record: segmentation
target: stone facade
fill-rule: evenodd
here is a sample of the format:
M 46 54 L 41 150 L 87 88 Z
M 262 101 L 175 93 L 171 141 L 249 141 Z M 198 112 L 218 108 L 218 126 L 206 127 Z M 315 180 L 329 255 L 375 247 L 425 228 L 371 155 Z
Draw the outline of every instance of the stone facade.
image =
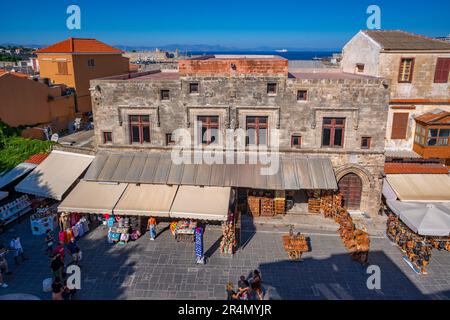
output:
M 415 123 L 414 117 L 428 112 L 434 109 L 441 109 L 450 112 L 450 80 L 446 83 L 434 83 L 435 71 L 438 58 L 450 58 L 450 50 L 442 50 L 438 52 L 434 50 L 383 50 L 382 46 L 363 32 L 359 32 L 343 47 L 343 57 L 341 65 L 344 72 L 357 73 L 371 76 L 382 77 L 390 80 L 390 105 L 386 130 L 386 150 L 413 150 Z M 408 113 L 409 117 L 406 139 L 391 139 L 393 113 Z M 402 83 L 398 81 L 401 58 L 414 58 L 414 69 L 411 83 Z M 364 64 L 364 72 L 358 72 L 356 67 L 358 63 Z
M 328 77 L 326 73 L 318 79 L 285 74 L 260 74 L 214 75 L 192 74 L 185 76 L 180 74 L 176 78 L 168 72 L 166 78 L 163 73 L 128 79 L 101 79 L 91 81 L 95 132 L 95 142 L 98 150 L 138 150 L 145 151 L 171 149 L 166 144 L 165 135 L 179 128 L 189 128 L 193 131 L 193 121 L 197 115 L 219 116 L 220 130 L 241 128 L 245 128 L 246 116 L 268 115 L 269 128 L 278 128 L 280 132 L 280 152 L 295 153 L 307 156 L 325 156 L 330 158 L 335 169 L 338 179 L 348 173 L 355 173 L 360 176 L 363 183 L 361 210 L 374 215 L 378 212 L 381 194 L 381 178 L 384 162 L 384 142 L 389 95 L 383 79 L 364 77 L 349 79 L 345 77 Z M 345 117 L 345 132 L 343 148 L 322 148 L 322 125 L 324 117 Z M 134 114 L 149 115 L 151 120 L 151 142 L 146 144 L 130 144 L 128 116 Z M 301 135 L 301 147 L 291 147 L 291 138 L 292 134 Z M 297 101 L 297 90 L 308 90 L 308 101 Z M 370 149 L 361 149 L 361 137 L 371 137 Z M 113 143 L 103 144 L 103 135 L 105 131 L 112 132 Z M 277 83 L 277 94 L 267 94 L 267 83 Z M 189 84 L 193 82 L 199 83 L 199 93 L 189 94 Z M 160 90 L 170 90 L 170 100 L 161 100 Z

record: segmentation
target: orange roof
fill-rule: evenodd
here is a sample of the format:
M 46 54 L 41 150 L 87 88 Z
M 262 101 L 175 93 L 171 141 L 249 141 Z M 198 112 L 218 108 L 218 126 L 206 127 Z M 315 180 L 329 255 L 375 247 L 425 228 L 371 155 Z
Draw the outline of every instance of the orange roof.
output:
M 414 118 L 416 119 L 414 120 L 419 121 L 428 124 L 450 124 L 450 112 L 438 109 L 433 110 L 433 111 L 423 114 Z
M 384 170 L 385 174 L 448 174 L 449 170 L 446 166 L 439 164 L 432 164 L 410 163 L 385 163 Z
M 37 50 L 36 53 L 118 53 L 122 53 L 122 51 L 118 49 L 108 45 L 95 39 L 81 38 L 70 38 L 44 48 Z
M 28 75 L 23 73 L 17 72 L 11 72 L 4 69 L 0 69 L 0 76 L 4 75 L 5 74 L 9 74 L 13 75 L 17 77 L 24 78 L 28 78 Z
M 30 158 L 23 162 L 27 163 L 30 163 L 38 165 L 44 161 L 47 157 L 50 154 L 48 153 L 38 153 L 40 154 L 35 154 L 31 156 L 30 157 Z

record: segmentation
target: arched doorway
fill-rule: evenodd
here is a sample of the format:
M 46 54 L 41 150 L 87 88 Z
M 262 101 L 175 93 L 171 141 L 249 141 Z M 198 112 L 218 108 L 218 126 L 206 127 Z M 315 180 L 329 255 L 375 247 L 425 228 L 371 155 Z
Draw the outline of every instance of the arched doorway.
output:
M 348 173 L 340 179 L 338 183 L 339 189 L 343 196 L 344 202 L 344 206 L 351 210 L 358 210 L 360 209 L 362 190 L 362 180 L 357 174 L 353 173 Z

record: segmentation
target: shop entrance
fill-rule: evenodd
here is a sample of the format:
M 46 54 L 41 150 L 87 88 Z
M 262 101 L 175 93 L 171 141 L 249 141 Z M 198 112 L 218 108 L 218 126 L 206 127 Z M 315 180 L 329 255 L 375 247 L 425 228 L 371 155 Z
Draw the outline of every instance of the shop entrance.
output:
M 351 210 L 358 210 L 360 209 L 362 190 L 362 182 L 361 178 L 357 175 L 353 173 L 350 173 L 341 178 L 338 184 L 339 190 L 343 196 L 344 206 Z

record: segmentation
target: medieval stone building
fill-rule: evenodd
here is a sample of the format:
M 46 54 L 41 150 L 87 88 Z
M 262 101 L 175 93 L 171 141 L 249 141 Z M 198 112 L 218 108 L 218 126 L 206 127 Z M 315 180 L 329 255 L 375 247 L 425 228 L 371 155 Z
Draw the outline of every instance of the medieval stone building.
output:
M 270 151 L 275 144 L 268 132 L 272 129 L 279 129 L 279 151 L 283 156 L 309 160 L 304 169 L 289 173 L 288 164 L 284 164 L 284 180 L 291 178 L 297 182 L 293 191 L 285 181 L 284 188 L 298 204 L 307 201 L 308 195 L 320 186 L 320 179 L 328 179 L 327 189 L 339 188 L 343 191 L 346 204 L 350 209 L 364 211 L 373 216 L 378 213 L 381 195 L 386 125 L 389 97 L 389 81 L 378 77 L 345 73 L 339 70 L 288 70 L 288 61 L 277 56 L 216 55 L 180 61 L 178 71 L 168 72 L 156 71 L 105 78 L 91 81 L 96 147 L 99 153 L 129 154 L 144 153 L 166 153 L 173 148 L 173 131 L 184 127 L 194 135 L 196 121 L 201 121 L 200 142 L 206 145 L 218 142 L 226 129 L 247 129 L 246 147 L 253 145 L 266 145 Z M 311 186 L 302 185 L 303 174 L 309 179 Z M 325 164 L 330 163 L 332 167 L 332 182 Z M 270 189 L 269 182 L 260 189 Z M 325 159 L 324 166 L 314 167 Z M 114 181 L 114 173 L 111 177 L 103 179 Z

